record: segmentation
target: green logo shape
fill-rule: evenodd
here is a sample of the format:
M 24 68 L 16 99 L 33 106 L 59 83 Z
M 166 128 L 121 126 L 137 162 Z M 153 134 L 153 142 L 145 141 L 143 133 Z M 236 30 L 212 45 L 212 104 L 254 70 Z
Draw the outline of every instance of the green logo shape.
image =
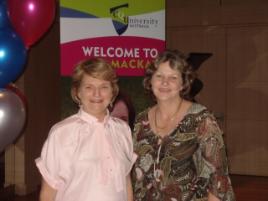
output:
M 127 29 L 128 27 L 128 15 L 127 17 L 125 10 L 130 6 L 127 4 L 124 4 L 110 8 L 110 13 L 114 27 L 116 31 L 118 34 L 119 35 L 123 34 Z

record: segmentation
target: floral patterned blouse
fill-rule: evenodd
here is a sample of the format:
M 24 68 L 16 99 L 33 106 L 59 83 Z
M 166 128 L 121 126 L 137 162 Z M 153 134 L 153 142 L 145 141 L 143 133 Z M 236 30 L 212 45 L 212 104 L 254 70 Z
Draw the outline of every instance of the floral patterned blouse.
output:
M 134 201 L 204 201 L 208 199 L 208 191 L 215 195 L 222 201 L 235 201 L 234 195 L 228 173 L 227 161 L 224 142 L 223 143 L 222 133 L 213 115 L 203 106 L 197 103 L 193 103 L 184 118 L 172 132 L 168 136 L 162 137 L 155 134 L 151 128 L 149 123 L 148 116 L 149 108 L 138 115 L 135 126 L 134 133 L 134 147 L 135 151 L 139 156 L 134 166 L 132 174 L 132 178 L 134 186 Z

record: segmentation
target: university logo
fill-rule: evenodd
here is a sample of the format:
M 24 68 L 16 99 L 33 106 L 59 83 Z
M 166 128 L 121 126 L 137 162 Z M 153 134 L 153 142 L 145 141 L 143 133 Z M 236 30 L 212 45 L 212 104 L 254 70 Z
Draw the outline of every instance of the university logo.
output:
M 110 12 L 112 19 L 113 24 L 115 29 L 119 36 L 120 35 L 122 34 L 127 30 L 128 26 L 128 17 L 124 12 L 127 7 L 128 9 L 128 4 L 123 4 L 118 6 L 110 8 Z

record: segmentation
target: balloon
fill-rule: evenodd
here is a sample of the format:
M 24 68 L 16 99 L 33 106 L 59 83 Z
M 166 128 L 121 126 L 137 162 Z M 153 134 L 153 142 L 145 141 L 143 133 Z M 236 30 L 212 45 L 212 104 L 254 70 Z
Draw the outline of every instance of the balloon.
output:
M 0 153 L 4 150 L 6 146 L 13 142 L 19 135 L 24 127 L 26 120 L 26 111 L 23 103 L 19 97 L 16 94 L 9 90 L 5 89 L 1 89 L 0 92 Z
M 41 37 L 48 29 L 52 23 L 55 16 L 55 0 L 8 0 L 8 10 L 10 19 L 13 26 L 17 32 L 22 38 L 26 47 L 29 47 L 41 38 Z
M 6 87 L 6 89 L 7 89 L 13 92 L 23 101 L 24 105 L 26 108 L 27 110 L 27 99 L 26 97 L 14 83 L 10 83 L 12 84 L 8 84 Z
M 26 61 L 27 51 L 21 39 L 13 30 L 9 28 L 4 28 L 6 29 L 0 29 L 0 88 L 1 88 L 5 87 L 8 83 L 12 82 L 17 79 L 19 75 L 23 72 L 25 61 Z
M 6 27 L 6 26 L 10 26 L 10 23 L 7 13 L 6 3 L 5 2 L 1 2 L 1 0 L 0 1 L 0 29 Z

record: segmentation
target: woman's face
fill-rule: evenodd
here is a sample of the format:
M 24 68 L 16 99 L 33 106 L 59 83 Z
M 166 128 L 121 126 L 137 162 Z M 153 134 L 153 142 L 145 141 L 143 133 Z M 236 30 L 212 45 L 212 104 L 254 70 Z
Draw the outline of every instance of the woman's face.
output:
M 152 90 L 154 94 L 158 101 L 163 100 L 169 100 L 176 99 L 179 97 L 179 93 L 182 89 L 183 88 L 182 83 L 182 77 L 180 72 L 171 68 L 168 61 L 167 62 L 161 63 L 158 68 L 156 72 L 153 75 L 151 80 Z
M 99 119 L 103 119 L 103 118 L 106 114 L 106 110 L 111 101 L 113 97 L 113 90 L 111 84 L 111 82 L 109 81 L 104 80 L 95 78 L 88 75 L 84 75 L 82 79 L 80 87 L 79 87 L 77 95 L 81 102 L 82 108 L 88 113 L 98 118 Z

